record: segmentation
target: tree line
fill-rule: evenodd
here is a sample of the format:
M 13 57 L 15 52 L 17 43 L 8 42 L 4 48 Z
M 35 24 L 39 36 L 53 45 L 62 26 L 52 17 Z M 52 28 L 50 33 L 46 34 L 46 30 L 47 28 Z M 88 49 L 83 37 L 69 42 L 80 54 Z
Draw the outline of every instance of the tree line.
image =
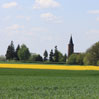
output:
M 88 49 L 87 50 L 85 53 L 81 53 L 75 54 L 75 53 L 73 54 L 69 57 L 68 58 L 66 54 L 63 55 L 58 49 L 56 45 L 54 49 L 55 50 L 51 49 L 49 54 L 46 49 L 44 52 L 42 57 L 40 54 L 32 53 L 30 52 L 28 47 L 24 44 L 20 45 L 22 46 L 18 45 L 16 49 L 15 49 L 13 41 L 11 41 L 11 43 L 8 47 L 6 53 L 6 55 L 4 56 L 0 56 L 0 61 L 12 61 L 12 60 L 16 61 L 31 62 L 36 62 L 51 63 L 64 63 L 72 65 L 98 65 L 99 67 L 99 42 L 97 42 L 94 44 Z
M 68 57 L 67 64 L 74 65 L 95 65 L 99 66 L 99 42 L 97 42 L 94 44 L 88 49 L 87 50 L 85 53 L 76 54 L 72 54 L 69 58 Z
M 47 62 L 45 63 L 51 62 L 49 63 L 53 62 L 51 63 L 56 62 L 57 63 L 58 62 L 62 63 L 62 62 L 66 63 L 67 56 L 65 55 L 67 54 L 63 55 L 58 49 L 56 45 L 54 50 L 54 52 L 52 48 L 49 54 L 48 54 L 47 50 L 44 51 L 43 56 L 43 57 L 39 54 L 32 53 L 30 52 L 28 47 L 24 44 L 20 45 L 22 46 L 18 45 L 16 49 L 15 49 L 13 41 L 11 41 L 11 43 L 8 47 L 6 53 L 5 57 L 6 55 L 6 60 L 10 61 L 9 60 L 23 61 L 26 62 L 24 61 L 29 62 Z

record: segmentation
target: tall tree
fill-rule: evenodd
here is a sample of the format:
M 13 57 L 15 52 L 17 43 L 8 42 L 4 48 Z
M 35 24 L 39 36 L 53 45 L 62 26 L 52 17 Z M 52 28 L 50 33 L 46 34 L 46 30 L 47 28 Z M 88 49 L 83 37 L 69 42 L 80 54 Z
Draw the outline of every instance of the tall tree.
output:
M 58 57 L 59 55 L 58 62 L 64 62 L 64 56 L 59 50 L 58 52 Z
M 64 61 L 65 63 L 67 59 L 67 55 L 65 53 L 64 57 Z
M 20 49 L 20 45 L 18 45 L 16 49 L 15 56 L 16 60 L 19 60 L 18 53 L 18 52 Z
M 15 51 L 13 41 L 10 42 L 12 43 L 8 46 L 7 50 L 6 55 L 5 55 L 7 60 L 11 60 L 15 59 Z
M 48 59 L 48 54 L 47 50 L 45 50 L 43 55 L 44 57 L 44 61 L 47 61 Z
M 26 45 L 22 44 L 24 45 L 21 45 L 21 47 L 18 52 L 18 56 L 20 60 L 22 60 L 27 61 L 30 57 L 30 52 L 28 48 L 27 49 Z
M 52 49 L 49 55 L 49 61 L 52 62 L 54 61 L 54 54 Z
M 54 59 L 55 62 L 59 62 L 59 53 L 56 45 L 55 48 Z
M 97 64 L 99 60 L 99 42 L 96 42 L 93 46 L 88 49 L 84 58 L 84 64 L 87 65 L 97 65 Z
M 85 63 L 83 62 L 85 55 L 85 53 L 81 53 L 79 54 L 78 55 L 76 61 L 78 65 L 83 65 Z

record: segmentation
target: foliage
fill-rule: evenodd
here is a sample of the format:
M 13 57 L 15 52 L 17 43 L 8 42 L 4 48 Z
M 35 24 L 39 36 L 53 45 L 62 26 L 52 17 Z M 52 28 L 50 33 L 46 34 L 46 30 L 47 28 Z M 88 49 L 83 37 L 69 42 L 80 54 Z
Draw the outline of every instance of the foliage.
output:
M 18 56 L 20 60 L 28 60 L 30 56 L 30 54 L 29 49 L 25 46 L 27 45 L 22 44 L 24 45 L 21 45 L 21 47 L 18 52 Z
M 86 53 L 86 54 L 83 61 L 85 65 L 90 65 L 88 64 L 92 65 L 91 60 L 92 58 L 90 57 L 92 57 L 90 53 Z
M 15 52 L 15 59 L 18 60 L 19 60 L 18 53 L 18 52 L 20 49 L 20 45 L 18 45 Z
M 64 56 L 59 50 L 58 52 L 59 58 L 59 62 L 66 62 L 66 53 Z
M 97 64 L 99 67 L 99 61 L 98 59 Z
M 45 50 L 43 55 L 44 57 L 44 61 L 47 61 L 48 59 L 48 54 L 47 50 Z
M 49 60 L 50 62 L 54 62 L 54 54 L 52 49 L 49 55 Z
M 43 59 L 41 55 L 37 55 L 36 60 L 37 61 L 43 61 Z
M 66 53 L 63 57 L 63 62 L 66 62 L 67 58 L 67 57 Z
M 31 56 L 29 60 L 32 62 L 34 62 L 39 61 L 37 62 L 42 62 L 43 60 L 42 56 L 41 56 L 38 54 L 35 54 L 31 55 Z
M 59 57 L 58 62 L 63 62 L 64 60 L 63 54 L 59 51 L 58 52 Z
M 73 54 L 68 58 L 67 63 L 71 65 L 77 64 L 77 60 L 76 62 L 77 58 L 78 55 L 77 54 Z
M 59 62 L 59 53 L 57 47 L 58 46 L 55 46 L 55 50 L 54 57 L 54 62 Z
M 11 60 L 15 59 L 15 51 L 13 41 L 10 42 L 12 43 L 8 46 L 7 50 L 6 55 L 5 55 L 7 60 Z
M 96 43 L 92 46 L 92 47 L 87 50 L 84 60 L 84 64 L 87 65 L 97 65 L 98 59 L 99 61 L 99 42 L 98 42 Z
M 23 44 L 20 48 L 20 45 L 17 46 L 16 50 L 14 49 L 14 45 L 12 40 L 11 43 L 8 47 L 6 54 L 6 59 L 10 61 L 16 60 L 16 62 L 19 61 L 30 62 L 34 62 L 38 61 L 42 62 L 44 60 L 44 63 L 61 63 L 66 62 L 66 57 L 67 59 L 66 53 L 64 56 L 57 48 L 57 46 L 55 46 L 55 50 L 54 53 L 52 49 L 50 53 L 49 56 L 49 60 L 48 57 L 48 53 L 46 49 L 43 54 L 44 58 L 43 60 L 42 56 L 40 54 L 36 55 L 38 54 L 32 55 L 30 54 L 29 50 L 26 46 L 26 45 Z
M 57 46 L 55 46 L 55 50 L 54 54 L 52 49 L 49 55 L 49 61 L 52 62 L 66 62 L 66 57 L 67 59 L 66 53 L 64 56 L 57 48 Z
M 6 57 L 2 55 L 0 57 L 0 61 L 6 61 Z
M 73 65 L 83 65 L 84 63 L 83 64 L 83 60 L 85 56 L 85 54 L 84 53 L 81 53 L 77 54 L 73 54 L 68 58 L 67 63 Z
M 85 56 L 85 54 L 83 53 L 81 53 L 77 55 L 76 62 L 78 65 L 83 65 L 84 63 L 83 64 L 83 60 Z

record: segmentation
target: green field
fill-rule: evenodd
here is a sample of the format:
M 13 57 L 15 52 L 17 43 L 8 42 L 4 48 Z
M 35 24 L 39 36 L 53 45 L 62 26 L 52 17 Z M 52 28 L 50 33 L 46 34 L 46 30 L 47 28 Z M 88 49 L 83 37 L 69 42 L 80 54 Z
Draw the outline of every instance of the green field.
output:
M 0 69 L 0 99 L 99 99 L 99 71 L 75 71 L 49 70 L 39 70 L 21 69 Z

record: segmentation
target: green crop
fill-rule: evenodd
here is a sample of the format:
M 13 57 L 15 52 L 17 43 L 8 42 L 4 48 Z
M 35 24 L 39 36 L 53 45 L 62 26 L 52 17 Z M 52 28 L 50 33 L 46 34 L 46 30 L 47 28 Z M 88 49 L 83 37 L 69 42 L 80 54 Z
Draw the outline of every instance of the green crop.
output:
M 99 97 L 99 71 L 74 71 L 56 70 L 40 70 L 22 69 L 0 69 L 0 99 L 98 99 Z

